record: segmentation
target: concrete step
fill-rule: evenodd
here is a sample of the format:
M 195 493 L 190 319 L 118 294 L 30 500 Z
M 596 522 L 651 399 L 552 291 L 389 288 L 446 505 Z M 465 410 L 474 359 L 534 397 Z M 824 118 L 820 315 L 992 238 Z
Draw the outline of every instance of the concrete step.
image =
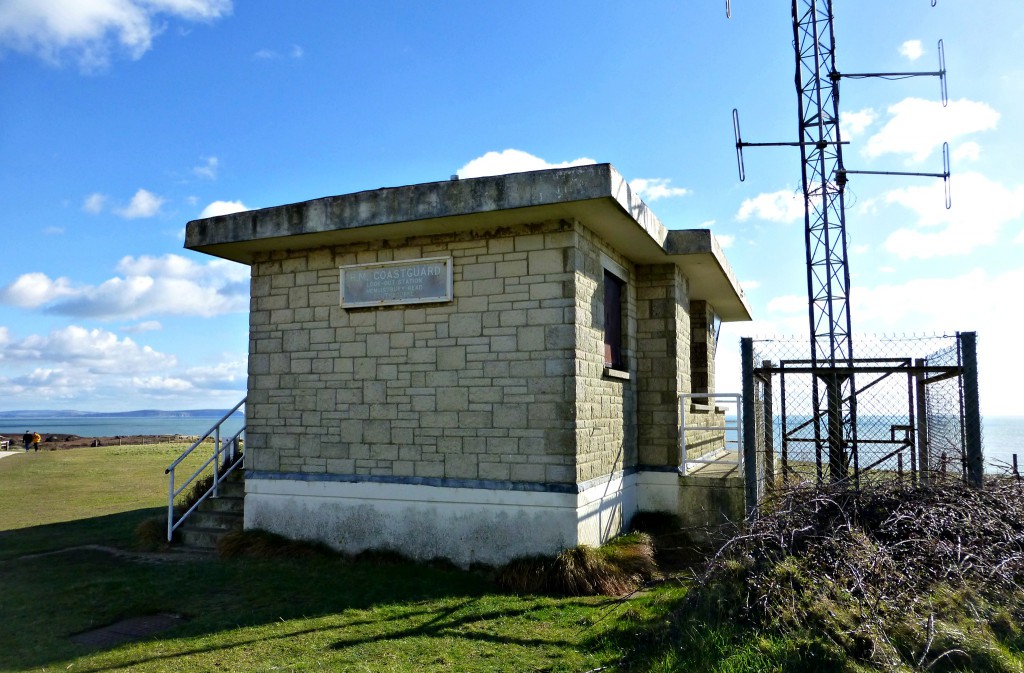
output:
M 243 528 L 244 518 L 242 514 L 238 513 L 216 512 L 197 511 L 183 524 L 182 528 L 196 528 L 225 531 L 240 530 Z
M 184 547 L 206 550 L 211 550 L 216 549 L 217 542 L 225 531 L 213 529 L 193 528 L 189 528 L 183 526 L 177 530 L 180 535 L 181 543 Z
M 217 542 L 226 532 L 244 529 L 244 500 L 245 490 L 244 471 L 236 470 L 218 487 L 219 497 L 208 497 L 178 530 L 182 546 L 199 550 L 212 550 L 216 548 Z
M 227 480 L 221 483 L 218 489 L 219 496 L 243 498 L 245 494 L 245 486 L 244 479 L 238 479 L 234 476 L 237 472 L 229 476 Z
M 242 515 L 244 512 L 244 498 L 238 497 L 227 497 L 221 496 L 216 498 L 212 497 L 207 498 L 202 504 L 199 509 L 200 511 L 219 512 Z

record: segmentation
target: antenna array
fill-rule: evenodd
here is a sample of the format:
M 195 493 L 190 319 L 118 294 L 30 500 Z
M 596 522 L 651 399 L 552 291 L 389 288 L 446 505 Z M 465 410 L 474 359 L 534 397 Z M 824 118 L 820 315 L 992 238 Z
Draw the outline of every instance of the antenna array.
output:
M 791 0 L 798 108 L 798 140 L 794 142 L 750 143 L 742 140 L 738 111 L 732 110 L 739 179 L 745 180 L 743 153 L 744 147 L 795 146 L 800 148 L 802 167 L 802 186 L 805 208 L 804 228 L 811 363 L 815 371 L 813 395 L 816 404 L 815 417 L 826 421 L 815 425 L 815 441 L 820 448 L 827 443 L 829 471 L 832 481 L 845 480 L 850 463 L 849 448 L 857 444 L 855 368 L 849 299 L 850 280 L 845 215 L 845 188 L 851 174 L 941 176 L 946 184 L 946 207 L 950 207 L 948 143 L 943 148 L 943 173 L 918 173 L 846 170 L 839 121 L 840 80 L 873 77 L 891 79 L 921 76 L 939 76 L 943 105 L 948 103 L 943 43 L 939 42 L 939 71 L 929 72 L 897 72 L 842 74 L 836 67 L 833 0 Z M 726 0 L 726 14 L 731 17 L 731 1 Z

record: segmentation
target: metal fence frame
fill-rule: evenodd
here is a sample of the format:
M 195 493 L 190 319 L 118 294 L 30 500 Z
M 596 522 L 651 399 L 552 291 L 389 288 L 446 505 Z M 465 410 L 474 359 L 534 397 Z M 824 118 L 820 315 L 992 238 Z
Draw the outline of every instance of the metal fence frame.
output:
M 946 477 L 951 465 L 958 466 L 958 477 L 975 486 L 982 484 L 983 460 L 977 371 L 976 332 L 965 332 L 950 336 L 923 338 L 868 337 L 863 343 L 884 357 L 852 358 L 842 362 L 823 363 L 792 355 L 799 352 L 796 340 L 765 340 L 741 339 L 743 389 L 743 438 L 748 517 L 756 515 L 757 506 L 769 488 L 794 473 L 787 461 L 795 454 L 804 478 L 817 483 L 845 483 L 859 489 L 862 479 L 907 478 L 918 483 Z M 924 344 L 942 344 L 938 350 L 914 356 L 900 356 Z M 804 409 L 795 422 L 787 418 L 787 404 Z M 875 428 L 857 427 L 865 418 L 877 420 Z M 839 390 L 850 390 L 849 398 L 840 398 Z M 895 405 L 893 394 L 905 401 Z M 794 446 L 813 448 L 794 452 Z M 877 405 L 885 406 L 884 413 L 878 413 Z M 814 391 L 809 402 L 805 391 Z

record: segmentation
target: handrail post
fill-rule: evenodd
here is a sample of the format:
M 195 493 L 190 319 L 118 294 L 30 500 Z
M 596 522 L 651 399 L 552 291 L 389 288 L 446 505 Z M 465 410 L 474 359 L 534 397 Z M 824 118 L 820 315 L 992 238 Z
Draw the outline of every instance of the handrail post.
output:
M 169 472 L 169 489 L 167 525 L 167 541 L 171 543 L 173 535 L 173 516 L 174 480 L 175 470 L 172 468 Z
M 219 489 L 220 477 L 219 473 L 220 467 L 220 449 L 221 445 L 220 436 L 220 424 L 218 424 L 215 429 L 214 450 L 214 480 L 212 497 L 217 498 L 219 495 Z
M 684 476 L 688 473 L 686 435 L 687 428 L 685 402 L 686 398 L 685 395 L 680 395 L 679 399 L 680 415 L 681 422 L 680 431 L 680 467 Z

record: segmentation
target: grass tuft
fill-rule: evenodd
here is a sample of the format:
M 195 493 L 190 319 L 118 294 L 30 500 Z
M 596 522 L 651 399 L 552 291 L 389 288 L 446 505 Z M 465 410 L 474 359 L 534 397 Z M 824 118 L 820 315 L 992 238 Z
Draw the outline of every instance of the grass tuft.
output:
M 599 548 L 583 545 L 564 550 L 555 557 L 534 556 L 516 559 L 498 569 L 495 580 L 501 588 L 518 593 L 572 596 L 620 596 L 628 594 L 658 574 L 651 537 L 645 533 L 631 533 L 620 537 Z
M 142 551 L 158 551 L 168 549 L 167 534 L 167 516 L 158 516 L 145 519 L 138 524 L 135 529 L 135 533 L 136 547 Z
M 217 544 L 217 553 L 222 558 L 248 558 L 271 559 L 294 558 L 337 557 L 341 555 L 322 543 L 292 539 L 265 531 L 252 529 L 241 531 L 232 531 L 222 536 Z

